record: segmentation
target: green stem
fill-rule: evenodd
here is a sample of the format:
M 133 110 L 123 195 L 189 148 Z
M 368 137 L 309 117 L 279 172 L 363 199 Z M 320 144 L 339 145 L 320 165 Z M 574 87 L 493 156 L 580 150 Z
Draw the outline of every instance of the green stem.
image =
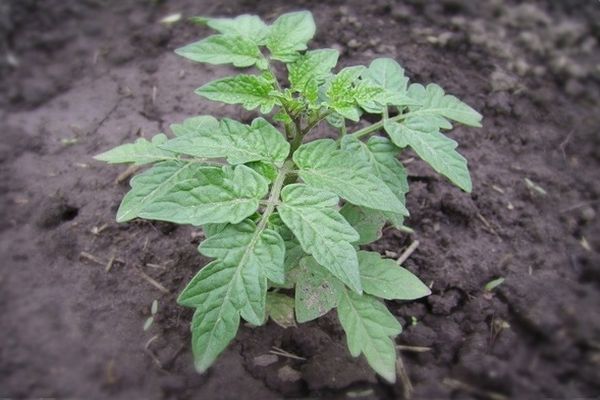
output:
M 289 159 L 287 159 L 279 171 L 277 176 L 272 186 L 271 191 L 269 197 L 267 201 L 267 205 L 257 226 L 257 232 L 262 232 L 265 228 L 267 224 L 270 217 L 274 211 L 277 203 L 279 199 L 280 194 L 283 187 L 286 175 L 292 170 L 293 162 Z
M 290 144 L 291 148 L 290 149 L 290 156 L 294 154 L 295 151 L 299 148 L 302 143 L 303 138 L 304 136 L 301 131 L 296 130 L 296 134 L 295 134 L 294 138 Z
M 384 126 L 384 122 L 386 121 L 385 117 L 380 121 L 378 122 L 352 133 L 351 135 L 358 139 L 364 136 L 372 133 L 380 129 Z M 410 112 L 398 115 L 387 119 L 387 121 L 391 121 L 394 122 L 399 121 L 411 116 L 415 116 L 416 112 Z

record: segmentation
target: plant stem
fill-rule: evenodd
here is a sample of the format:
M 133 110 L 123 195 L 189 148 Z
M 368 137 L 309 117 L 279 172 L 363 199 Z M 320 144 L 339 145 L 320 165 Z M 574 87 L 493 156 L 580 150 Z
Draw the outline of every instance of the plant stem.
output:
M 279 171 L 277 176 L 272 186 L 271 191 L 269 197 L 267 201 L 267 205 L 262 215 L 257 227 L 257 232 L 262 232 L 265 228 L 271 215 L 275 211 L 275 206 L 279 198 L 286 176 L 292 168 L 293 164 L 292 160 L 288 159 Z
M 378 122 L 352 133 L 351 135 L 358 139 L 364 136 L 372 133 L 380 129 L 384 126 L 384 122 L 386 121 L 385 117 Z M 407 113 L 398 115 L 387 119 L 387 121 L 391 121 L 393 122 L 405 119 L 406 118 L 412 116 L 416 114 L 416 112 L 409 112 Z
M 302 140 L 304 136 L 302 133 L 302 131 L 299 131 L 297 130 L 293 140 L 292 140 L 291 144 L 290 155 L 292 155 L 298 148 L 302 144 Z

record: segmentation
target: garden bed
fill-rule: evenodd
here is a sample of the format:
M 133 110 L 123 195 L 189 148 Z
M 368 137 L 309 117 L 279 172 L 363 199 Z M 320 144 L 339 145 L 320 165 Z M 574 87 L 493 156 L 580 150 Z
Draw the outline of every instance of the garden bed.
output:
M 420 244 L 404 265 L 432 286 L 433 295 L 413 303 L 387 302 L 405 329 L 397 340 L 416 398 L 569 398 L 597 396 L 600 392 L 600 225 L 598 221 L 600 161 L 600 4 L 591 1 L 535 2 L 406 1 L 290 2 L 90 1 L 10 1 L 0 7 L 1 62 L 0 67 L 0 186 L 0 325 L 4 330 L 0 345 L 0 397 L 273 399 L 282 397 L 369 398 L 402 398 L 408 391 L 402 380 L 391 386 L 378 379 L 362 359 L 353 359 L 346 349 L 344 335 L 334 314 L 296 328 L 283 329 L 271 322 L 260 328 L 242 326 L 237 338 L 205 376 L 195 373 L 189 344 L 191 312 L 175 304 L 176 295 L 206 261 L 195 249 L 202 233 L 189 227 L 142 221 L 118 225 L 113 218 L 128 181 L 126 172 L 97 163 L 90 156 L 139 136 L 149 137 L 192 115 L 231 116 L 247 123 L 254 115 L 240 108 L 210 103 L 193 94 L 194 88 L 228 71 L 185 61 L 171 51 L 208 32 L 183 21 L 170 26 L 158 22 L 168 14 L 229 16 L 253 12 L 269 20 L 291 9 L 311 9 L 319 26 L 314 47 L 334 47 L 344 54 L 345 65 L 364 64 L 381 55 L 396 58 L 415 82 L 436 82 L 484 114 L 483 129 L 460 127 L 452 132 L 469 162 L 474 184 L 473 194 L 465 194 L 441 179 L 421 162 L 405 156 L 411 188 L 408 198 L 412 235 L 385 228 L 383 237 L 369 247 L 389 256 L 398 256 L 416 239 Z M 147 331 L 142 330 L 154 299 L 159 300 L 156 319 Z M 505 281 L 489 292 L 484 285 L 499 277 Z M 285 350 L 292 356 L 272 355 L 274 347 Z M 326 125 L 315 134 L 327 136 Z

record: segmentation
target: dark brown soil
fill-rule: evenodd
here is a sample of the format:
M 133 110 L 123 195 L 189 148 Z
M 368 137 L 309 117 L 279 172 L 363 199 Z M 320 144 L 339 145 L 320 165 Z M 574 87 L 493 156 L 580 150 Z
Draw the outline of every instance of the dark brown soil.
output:
M 183 22 L 170 27 L 157 23 L 164 15 L 234 15 L 250 11 L 269 19 L 287 10 L 305 8 L 313 11 L 319 27 L 314 47 L 336 47 L 343 51 L 344 64 L 365 63 L 378 55 L 397 58 L 416 82 L 437 82 L 481 111 L 485 117 L 483 130 L 459 128 L 452 132 L 471 165 L 475 189 L 470 196 L 450 186 L 417 161 L 411 162 L 410 225 L 416 231 L 412 237 L 388 229 L 372 249 L 399 254 L 414 239 L 421 244 L 405 265 L 433 286 L 433 296 L 415 303 L 388 303 L 405 328 L 397 344 L 432 348 L 428 353 L 401 352 L 417 399 L 474 398 L 488 399 L 593 398 L 600 396 L 600 132 L 600 3 L 591 0 L 569 1 L 410 1 L 239 1 L 48 1 L 8 0 L 0 3 L 0 257 L 0 397 L 18 398 L 213 399 L 267 399 L 284 397 L 389 399 L 403 397 L 403 384 L 385 385 L 360 360 L 351 359 L 334 314 L 295 329 L 282 329 L 271 323 L 259 328 L 242 327 L 238 337 L 209 372 L 201 376 L 194 372 L 189 345 L 190 312 L 176 305 L 175 296 L 189 278 L 206 262 L 195 250 L 199 234 L 189 227 L 143 222 L 117 225 L 113 216 L 128 183 L 114 184 L 123 169 L 97 164 L 91 156 L 114 145 L 167 130 L 169 124 L 197 114 L 229 115 L 247 121 L 253 114 L 207 102 L 192 94 L 194 87 L 231 71 L 185 62 L 171 50 L 208 32 Z M 158 316 L 148 332 L 142 329 L 154 298 L 159 302 Z M 268 357 L 272 345 L 304 358 Z M 490 294 L 484 290 L 485 284 L 498 276 L 506 280 Z M 168 289 L 168 295 L 149 283 L 144 273 Z M 527 185 L 525 178 L 544 189 L 546 195 Z M 109 272 L 104 267 L 113 256 L 115 260 Z

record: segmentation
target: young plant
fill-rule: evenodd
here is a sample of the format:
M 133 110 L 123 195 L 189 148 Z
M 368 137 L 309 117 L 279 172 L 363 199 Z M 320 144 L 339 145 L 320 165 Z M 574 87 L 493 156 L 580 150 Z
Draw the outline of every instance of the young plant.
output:
M 192 345 L 196 369 L 203 373 L 235 337 L 241 318 L 256 326 L 264 324 L 269 316 L 282 327 L 313 320 L 336 308 L 352 356 L 363 354 L 373 369 L 389 382 L 396 380 L 394 337 L 401 332 L 401 326 L 382 300 L 413 300 L 430 294 L 430 289 L 411 273 L 377 253 L 362 250 L 358 247 L 377 240 L 386 221 L 399 229 L 406 215 L 407 172 L 396 156 L 407 147 L 464 191 L 471 192 L 471 181 L 466 160 L 456 151 L 457 143 L 440 132 L 453 128 L 450 120 L 479 128 L 481 115 L 437 85 L 409 84 L 402 68 L 391 58 L 378 58 L 368 66 L 350 66 L 333 73 L 339 57 L 337 49 L 307 50 L 307 43 L 315 35 L 315 24 L 309 11 L 286 13 L 267 26 L 258 16 L 244 15 L 234 18 L 194 18 L 195 22 L 220 32 L 176 50 L 177 54 L 194 61 L 254 68 L 253 72 L 229 76 L 203 85 L 195 93 L 210 100 L 239 105 L 271 117 L 281 130 L 260 116 L 249 124 L 201 115 L 170 126 L 174 136 L 171 140 L 163 134 L 119 146 L 95 157 L 109 163 L 153 164 L 149 169 L 134 177 L 116 215 L 119 223 L 141 218 L 201 226 L 207 239 L 199 245 L 199 253 L 215 259 L 201 269 L 180 294 L 178 303 L 195 309 L 192 324 Z M 338 139 L 310 139 L 311 130 L 326 120 Z M 381 115 L 381 120 L 348 134 L 347 122 L 358 123 L 364 114 Z M 279 81 L 275 69 L 282 63 L 288 71 L 288 80 Z

